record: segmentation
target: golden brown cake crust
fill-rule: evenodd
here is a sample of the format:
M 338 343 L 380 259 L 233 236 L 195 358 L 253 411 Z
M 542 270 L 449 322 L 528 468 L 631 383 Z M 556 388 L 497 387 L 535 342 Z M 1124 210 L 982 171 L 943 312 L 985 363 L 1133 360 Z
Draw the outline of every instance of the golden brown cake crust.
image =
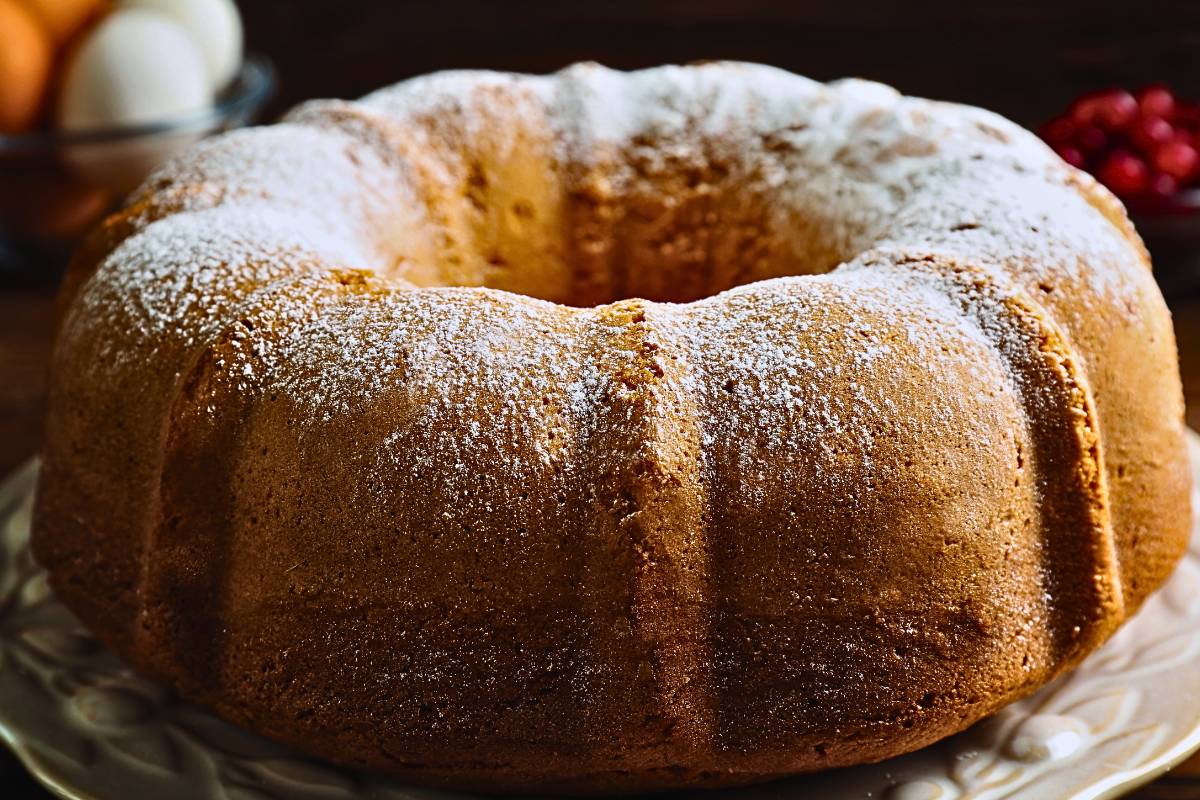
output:
M 599 793 L 729 785 L 890 757 L 954 733 L 1069 669 L 1113 632 L 1167 576 L 1186 544 L 1189 513 L 1180 385 L 1170 319 L 1121 204 L 1013 124 L 984 111 L 908 98 L 861 80 L 824 85 L 762 66 L 715 64 L 621 73 L 581 64 L 550 77 L 448 72 L 397 85 L 356 102 L 322 101 L 300 107 L 278 125 L 216 137 L 159 172 L 78 253 L 63 295 L 33 545 L 60 597 L 115 651 L 194 701 L 254 730 L 339 763 L 387 770 L 419 783 L 477 789 Z

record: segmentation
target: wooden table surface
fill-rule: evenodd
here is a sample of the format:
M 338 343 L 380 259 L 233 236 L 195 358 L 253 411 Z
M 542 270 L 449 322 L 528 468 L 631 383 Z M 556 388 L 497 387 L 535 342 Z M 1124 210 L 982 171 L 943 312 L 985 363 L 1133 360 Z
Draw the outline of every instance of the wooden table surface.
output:
M 49 353 L 53 325 L 54 291 L 50 286 L 0 287 L 0 475 L 6 474 L 37 451 L 45 390 L 45 367 Z M 1200 431 L 1200 297 L 1172 303 L 1185 391 L 1188 402 L 1187 417 L 1190 427 Z M 1200 796 L 1200 760 L 1199 756 L 1131 796 L 1137 800 L 1197 800 Z M 50 796 L 33 781 L 14 758 L 0 747 L 0 796 L 21 800 L 49 800 Z

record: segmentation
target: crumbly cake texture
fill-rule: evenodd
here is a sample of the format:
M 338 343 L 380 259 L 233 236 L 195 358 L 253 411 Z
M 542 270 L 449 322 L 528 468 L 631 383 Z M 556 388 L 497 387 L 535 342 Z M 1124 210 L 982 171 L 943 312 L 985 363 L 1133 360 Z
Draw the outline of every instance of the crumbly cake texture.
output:
M 904 97 L 883 85 L 851 80 L 824 85 L 764 66 L 723 63 L 622 73 L 582 64 L 547 77 L 452 71 L 406 82 L 353 102 L 308 102 L 276 125 L 217 136 L 160 170 L 82 248 L 66 281 L 33 542 L 59 596 L 115 651 L 193 700 L 251 729 L 339 763 L 389 770 L 417 783 L 481 789 L 597 793 L 736 784 L 891 757 L 954 733 L 1069 669 L 1113 632 L 1167 576 L 1186 545 L 1189 512 L 1180 384 L 1172 328 L 1140 241 L 1113 196 L 1009 121 L 977 109 Z

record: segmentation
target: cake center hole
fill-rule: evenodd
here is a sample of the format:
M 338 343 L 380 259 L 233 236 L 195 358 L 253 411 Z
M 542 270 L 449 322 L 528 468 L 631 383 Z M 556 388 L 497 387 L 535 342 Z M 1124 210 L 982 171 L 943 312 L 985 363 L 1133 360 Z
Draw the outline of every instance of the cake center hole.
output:
M 639 156 L 635 149 L 626 168 L 546 184 L 544 164 L 472 164 L 465 171 L 461 193 L 435 232 L 434 263 L 418 269 L 416 259 L 402 261 L 395 271 L 418 285 L 486 286 L 579 307 L 591 307 L 634 297 L 663 302 L 691 302 L 744 284 L 776 277 L 827 272 L 848 257 L 846 237 L 833 238 L 838 228 L 831 220 L 785 213 L 761 176 L 734 173 L 729 167 L 707 162 L 698 166 L 671 165 L 661 157 Z

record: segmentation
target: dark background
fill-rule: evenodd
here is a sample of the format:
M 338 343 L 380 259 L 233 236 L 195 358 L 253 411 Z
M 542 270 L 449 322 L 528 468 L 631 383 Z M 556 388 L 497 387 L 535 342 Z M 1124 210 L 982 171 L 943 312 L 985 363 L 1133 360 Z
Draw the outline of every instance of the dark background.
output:
M 1110 85 L 1134 87 L 1149 81 L 1169 81 L 1181 95 L 1200 99 L 1200 0 L 1169 2 L 1116 2 L 974 3 L 969 0 L 910 3 L 845 0 L 701 0 L 697 2 L 562 2 L 446 0 L 431 2 L 366 2 L 362 0 L 241 0 L 249 50 L 266 54 L 278 66 L 280 85 L 267 117 L 309 97 L 353 97 L 406 77 L 446 68 L 478 68 L 546 72 L 579 60 L 594 60 L 619 69 L 710 59 L 740 59 L 767 63 L 820 79 L 854 76 L 881 80 L 907 93 L 982 105 L 1032 127 L 1061 110 L 1077 93 Z M 0 322 L 5 342 L 29 343 L 0 352 L 23 389 L 6 395 L 0 411 L 0 438 L 10 446 L 5 472 L 35 449 L 39 426 L 28 421 L 40 413 L 42 376 L 52 316 L 42 288 L 9 295 Z M 0 748 L 0 798 L 49 798 L 5 751 Z M 1194 784 L 1169 777 L 1138 793 L 1138 798 L 1200 798 Z
M 860 0 L 740 0 L 572 2 L 445 0 L 434 2 L 366 2 L 351 0 L 241 0 L 249 48 L 268 54 L 280 68 L 281 87 L 273 108 L 278 111 L 308 97 L 355 97 L 386 83 L 442 68 L 478 68 L 546 72 L 578 60 L 595 60 L 618 69 L 706 59 L 741 59 L 767 63 L 820 79 L 854 76 L 886 81 L 906 93 L 983 105 L 1030 126 L 1057 112 L 1079 92 L 1115 83 L 1131 87 L 1153 80 L 1168 80 L 1184 94 L 1200 97 L 1200 2 L 1100 2 L 976 3 L 969 0 L 926 2 L 864 2 Z

